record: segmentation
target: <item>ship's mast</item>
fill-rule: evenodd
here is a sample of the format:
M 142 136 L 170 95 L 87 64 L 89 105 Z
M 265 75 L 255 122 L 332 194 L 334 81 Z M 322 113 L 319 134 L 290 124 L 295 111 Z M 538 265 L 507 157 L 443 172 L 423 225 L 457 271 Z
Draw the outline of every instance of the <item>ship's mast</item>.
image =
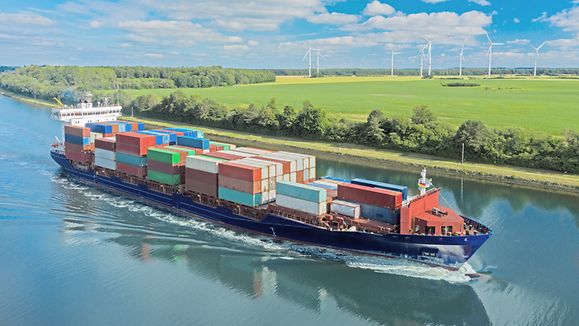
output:
M 426 174 L 426 170 L 424 167 L 423 170 L 421 172 L 421 178 L 418 179 L 418 185 L 420 193 L 420 196 L 423 196 L 426 192 L 429 187 L 431 187 L 432 183 L 432 181 L 431 179 L 427 179 Z

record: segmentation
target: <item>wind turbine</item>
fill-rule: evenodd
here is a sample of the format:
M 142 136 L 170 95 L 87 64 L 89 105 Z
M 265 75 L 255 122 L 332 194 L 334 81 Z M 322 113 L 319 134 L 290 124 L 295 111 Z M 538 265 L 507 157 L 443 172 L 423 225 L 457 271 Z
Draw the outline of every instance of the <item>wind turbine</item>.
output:
M 317 57 L 317 63 L 316 76 L 319 77 L 320 75 L 320 58 L 325 59 L 323 60 L 327 59 L 321 53 L 321 49 L 310 49 L 316 51 Z
M 543 42 L 542 44 L 537 47 L 530 45 L 535 51 L 534 63 L 534 67 L 533 76 L 536 77 L 537 75 L 537 65 L 539 53 L 539 51 L 546 43 L 547 42 Z
M 491 76 L 492 64 L 492 49 L 494 45 L 503 45 L 503 43 L 493 43 L 488 33 L 485 33 L 487 38 L 489 42 L 488 44 L 489 46 L 488 51 L 487 53 L 489 58 L 488 69 L 488 78 L 492 77 Z
M 426 46 L 428 49 L 428 76 L 431 76 L 432 74 L 432 41 L 429 39 L 425 37 L 422 38 L 427 42 Z
M 420 48 L 419 47 L 420 57 L 420 78 L 423 78 L 423 69 L 424 63 L 425 49 L 426 49 L 428 45 L 427 44 Z
M 310 47 L 303 57 L 302 61 L 305 60 L 309 55 L 308 73 L 308 77 L 311 78 L 312 74 L 311 75 L 312 65 L 312 50 L 314 50 Z
M 398 52 L 394 52 L 394 50 L 392 46 L 390 46 L 391 56 L 391 77 L 395 76 L 394 75 L 394 56 L 397 54 L 401 54 Z
M 462 77 L 462 72 L 464 56 L 464 45 L 463 43 L 459 56 L 459 77 Z

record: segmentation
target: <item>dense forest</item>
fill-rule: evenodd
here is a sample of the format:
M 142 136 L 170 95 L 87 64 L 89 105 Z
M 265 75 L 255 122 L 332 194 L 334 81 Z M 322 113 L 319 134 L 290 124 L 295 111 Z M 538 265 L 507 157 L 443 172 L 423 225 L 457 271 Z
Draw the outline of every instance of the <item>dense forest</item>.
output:
M 320 77 L 327 76 L 381 76 L 390 74 L 390 68 L 329 68 L 320 70 Z M 576 76 L 579 75 L 579 68 L 538 68 L 537 73 L 539 75 L 555 76 L 572 75 Z M 533 74 L 533 67 L 511 68 L 505 68 L 497 67 L 493 69 L 493 74 L 498 75 L 515 75 L 528 76 Z M 302 76 L 308 74 L 308 69 L 272 69 L 277 76 Z M 485 68 L 463 68 L 463 76 L 485 76 L 489 71 Z M 458 76 L 458 68 L 449 68 L 447 69 L 433 69 L 432 74 L 435 76 Z M 396 76 L 419 76 L 419 69 L 395 69 L 394 72 Z M 423 74 L 427 75 L 427 69 L 425 69 Z M 311 72 L 315 75 L 315 69 Z
M 50 99 L 54 97 L 60 98 L 65 102 L 74 102 L 79 93 L 90 91 L 121 89 L 181 88 L 193 88 L 236 85 L 237 84 L 250 84 L 276 81 L 273 72 L 265 70 L 228 69 L 216 66 L 212 67 L 177 68 L 149 67 L 138 66 L 130 67 L 88 67 L 66 66 L 27 66 L 18 68 L 13 71 L 0 74 L 0 87 L 13 92 L 36 98 Z
M 368 115 L 366 122 L 353 122 L 328 116 L 325 112 L 306 101 L 299 110 L 291 106 L 278 106 L 273 98 L 268 104 L 261 107 L 254 106 L 228 108 L 208 99 L 200 99 L 178 91 L 162 99 L 152 95 L 140 96 L 129 105 L 134 108 L 135 114 L 214 127 L 254 132 L 271 135 L 280 135 L 342 143 L 355 143 L 380 148 L 386 148 L 458 159 L 461 155 L 462 143 L 465 147 L 466 160 L 471 161 L 546 169 L 570 173 L 579 174 L 579 132 L 569 132 L 563 137 L 537 135 L 533 133 L 517 129 L 491 129 L 479 121 L 466 121 L 456 129 L 444 122 L 440 121 L 425 107 L 415 108 L 411 119 L 402 119 L 385 116 L 381 111 L 375 110 Z

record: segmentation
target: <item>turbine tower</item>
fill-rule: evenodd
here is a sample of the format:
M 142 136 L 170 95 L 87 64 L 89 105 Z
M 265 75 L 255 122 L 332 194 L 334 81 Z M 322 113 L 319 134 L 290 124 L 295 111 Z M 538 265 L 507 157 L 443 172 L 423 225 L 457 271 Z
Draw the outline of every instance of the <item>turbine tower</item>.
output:
M 463 43 L 459 56 L 459 77 L 462 77 L 462 72 L 464 56 L 464 45 Z
M 419 47 L 420 57 L 420 78 L 423 78 L 423 69 L 424 65 L 425 49 L 426 49 L 428 45 L 427 44 L 420 48 Z
M 320 58 L 321 58 L 325 60 L 326 59 L 321 53 L 321 49 L 310 49 L 316 51 L 317 56 L 317 60 L 316 75 L 318 78 L 320 75 Z
M 492 49 L 494 45 L 503 45 L 503 43 L 493 43 L 488 33 L 485 33 L 489 43 L 487 44 L 489 45 L 487 54 L 488 54 L 489 61 L 488 62 L 488 78 L 492 77 L 491 76 L 492 64 Z
M 537 65 L 539 53 L 539 51 L 546 43 L 547 42 L 543 42 L 542 44 L 537 47 L 530 45 L 535 51 L 534 64 L 533 76 L 536 77 L 537 75 Z
M 394 56 L 397 54 L 401 54 L 398 52 L 394 52 L 394 50 L 392 46 L 390 46 L 391 56 L 391 66 L 390 64 L 391 72 L 391 77 L 395 76 L 394 75 Z
M 305 60 L 309 55 L 308 73 L 308 77 L 311 78 L 312 74 L 311 75 L 312 65 L 312 50 L 314 50 L 310 47 L 303 57 L 302 61 Z
M 427 57 L 428 63 L 428 76 L 431 76 L 432 74 L 432 41 L 429 39 L 425 37 L 422 38 L 427 42 L 426 46 L 428 49 L 428 59 Z

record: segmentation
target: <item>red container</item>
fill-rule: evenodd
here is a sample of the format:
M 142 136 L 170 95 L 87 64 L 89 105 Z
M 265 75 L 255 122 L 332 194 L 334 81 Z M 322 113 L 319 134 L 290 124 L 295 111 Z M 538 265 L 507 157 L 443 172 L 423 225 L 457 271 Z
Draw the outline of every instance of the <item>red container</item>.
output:
M 68 142 L 66 142 L 64 143 L 65 149 L 67 149 L 70 151 L 80 152 L 85 151 L 94 151 L 95 145 L 96 144 L 92 143 L 88 145 L 84 145 L 76 144 Z
M 116 135 L 116 149 L 117 151 L 140 156 L 145 156 L 149 147 L 155 146 L 156 141 L 156 137 L 153 135 L 140 134 L 132 132 L 125 133 L 120 133 Z
M 223 159 L 228 160 L 235 160 L 244 158 L 244 157 L 232 154 L 224 153 L 220 152 L 217 152 L 213 153 L 208 153 L 202 154 L 205 156 Z
M 117 171 L 123 172 L 133 176 L 144 177 L 147 175 L 147 168 L 145 167 L 140 167 L 126 164 L 117 162 Z
M 217 197 L 218 189 L 218 176 L 219 175 L 193 169 L 185 169 L 185 187 L 187 190 L 205 194 L 212 196 Z
M 147 162 L 148 170 L 152 170 L 165 173 L 168 174 L 180 174 L 184 172 L 184 167 L 182 166 L 176 165 L 172 165 L 167 163 L 149 159 Z
M 90 129 L 88 128 L 78 126 L 66 125 L 64 127 L 64 133 L 70 135 L 78 136 L 79 137 L 90 137 Z
M 347 183 L 338 184 L 338 199 L 347 201 L 351 201 L 365 204 L 393 209 L 398 208 L 402 202 L 402 193 L 383 189 L 369 187 Z
M 101 149 L 111 151 L 115 151 L 116 149 L 116 142 L 114 139 L 108 138 L 97 138 L 99 139 L 95 139 L 95 147 Z
M 261 160 L 279 163 L 281 163 L 283 167 L 283 174 L 287 174 L 291 173 L 291 162 L 289 161 L 285 161 L 272 158 L 264 157 L 260 156 L 259 159 Z
M 91 152 L 81 151 L 76 151 L 66 148 L 65 149 L 65 156 L 66 158 L 75 162 L 86 164 L 88 164 L 92 162 L 92 154 Z
M 211 145 L 210 144 L 209 152 L 211 153 L 224 150 L 224 147 L 223 146 Z
M 303 170 L 298 170 L 300 171 L 296 171 L 296 182 L 299 183 L 304 183 L 304 175 Z
M 221 162 L 218 166 L 218 171 L 220 176 L 222 175 L 228 177 L 230 177 L 247 181 L 258 181 L 262 179 L 261 168 L 259 167 L 248 166 L 236 163 L 230 162 Z
M 261 181 L 248 181 L 220 175 L 218 182 L 219 186 L 247 193 L 255 194 L 261 192 Z
M 182 149 L 188 151 L 195 151 L 196 154 L 194 155 L 198 155 L 203 154 L 203 150 L 201 149 L 189 147 L 177 145 L 172 145 L 171 147 L 179 149 Z

